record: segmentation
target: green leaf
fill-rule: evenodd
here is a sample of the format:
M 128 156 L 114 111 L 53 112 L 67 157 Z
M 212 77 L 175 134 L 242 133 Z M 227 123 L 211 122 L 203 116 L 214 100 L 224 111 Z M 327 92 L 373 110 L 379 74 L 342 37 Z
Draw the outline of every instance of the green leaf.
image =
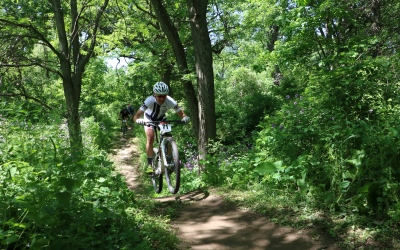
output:
M 340 183 L 340 185 L 341 189 L 347 189 L 349 187 L 350 183 L 350 181 L 344 181 Z
M 272 177 L 273 179 L 280 180 L 281 178 L 281 174 L 279 173 L 275 173 Z
M 12 227 L 16 228 L 15 227 L 23 228 L 27 228 L 28 227 L 24 224 L 20 223 L 13 223 Z
M 283 164 L 283 162 L 281 161 L 276 161 L 274 164 L 277 169 L 281 169 Z
M 308 190 L 307 185 L 304 179 L 297 179 L 297 184 L 299 187 L 302 194 L 305 194 L 307 191 Z
M 58 192 L 57 194 L 56 192 L 56 197 L 61 206 L 68 206 L 71 198 L 71 193 L 69 192 Z
M 389 129 L 393 136 L 397 137 L 398 135 L 398 131 L 397 130 L 393 128 L 389 128 Z
M 255 168 L 255 172 L 259 173 L 260 174 L 270 174 L 276 171 L 277 169 L 277 167 L 273 164 L 275 163 L 269 162 L 262 162 Z
M 370 182 L 368 183 L 362 187 L 357 190 L 357 193 L 368 193 L 369 191 L 370 186 L 374 184 L 373 182 Z
M 8 245 L 12 243 L 17 241 L 19 237 L 17 236 L 19 235 L 13 234 L 9 236 L 3 241 L 4 243 L 4 244 Z
M 356 171 L 353 170 L 349 171 L 349 170 L 342 173 L 342 178 L 346 179 L 351 178 L 349 179 L 354 179 L 355 175 L 354 175 Z
M 86 177 L 92 180 L 96 179 L 95 178 L 95 173 L 93 172 L 88 172 L 86 175 Z
M 44 238 L 40 238 L 40 239 L 34 241 L 34 243 L 32 240 L 32 243 L 31 248 L 36 249 L 40 249 L 37 247 L 42 247 L 46 245 L 48 245 L 49 241 L 49 240 Z
M 13 167 L 9 169 L 10 174 L 11 178 L 13 178 L 17 171 L 17 167 Z
M 79 225 L 78 226 L 77 231 L 79 234 L 86 233 L 86 226 L 81 224 Z
M 60 180 L 60 184 L 66 187 L 67 190 L 70 191 L 72 190 L 74 186 L 76 181 L 74 179 L 63 177 L 61 177 Z

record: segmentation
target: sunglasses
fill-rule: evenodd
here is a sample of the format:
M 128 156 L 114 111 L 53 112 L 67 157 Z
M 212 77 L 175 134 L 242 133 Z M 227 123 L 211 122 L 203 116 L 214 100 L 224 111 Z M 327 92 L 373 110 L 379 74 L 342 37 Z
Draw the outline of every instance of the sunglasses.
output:
M 156 97 L 162 98 L 166 98 L 166 95 L 156 95 Z

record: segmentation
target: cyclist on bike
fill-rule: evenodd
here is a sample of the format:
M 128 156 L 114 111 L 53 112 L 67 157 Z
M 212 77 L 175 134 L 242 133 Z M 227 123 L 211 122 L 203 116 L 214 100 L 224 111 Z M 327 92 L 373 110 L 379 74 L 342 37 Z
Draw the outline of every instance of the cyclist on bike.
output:
M 147 122 L 156 121 L 160 121 L 164 119 L 165 115 L 168 110 L 172 109 L 178 114 L 182 121 L 186 123 L 190 121 L 190 119 L 183 111 L 172 97 L 168 96 L 169 90 L 168 85 L 163 82 L 157 82 L 153 87 L 153 95 L 146 98 L 146 99 L 133 118 L 136 123 L 143 126 Z M 146 150 L 148 165 L 146 172 L 150 174 L 153 172 L 152 166 L 153 154 L 153 149 L 154 137 L 155 135 L 153 126 L 145 126 L 144 128 L 146 135 L 147 139 L 146 146 Z M 139 118 L 143 115 L 144 113 L 144 118 Z
M 127 104 L 127 110 L 129 111 L 130 115 L 132 115 L 133 117 L 134 113 L 134 108 L 131 104 Z
M 125 119 L 129 119 L 130 114 L 127 108 L 125 107 L 123 107 L 121 111 L 119 113 L 118 119 L 121 119 L 121 132 L 122 130 L 123 120 Z
M 129 112 L 130 119 L 129 120 L 129 124 L 132 125 L 131 121 L 133 120 L 134 112 L 134 108 L 131 104 L 127 104 L 127 108 Z

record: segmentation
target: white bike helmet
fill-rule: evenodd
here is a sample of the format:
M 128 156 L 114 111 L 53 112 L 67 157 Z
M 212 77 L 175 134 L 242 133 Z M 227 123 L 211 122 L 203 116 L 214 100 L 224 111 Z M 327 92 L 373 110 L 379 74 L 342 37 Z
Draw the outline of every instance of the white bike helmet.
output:
M 168 85 L 166 83 L 162 82 L 158 82 L 154 85 L 153 89 L 153 92 L 156 94 L 163 95 L 167 95 L 169 91 Z

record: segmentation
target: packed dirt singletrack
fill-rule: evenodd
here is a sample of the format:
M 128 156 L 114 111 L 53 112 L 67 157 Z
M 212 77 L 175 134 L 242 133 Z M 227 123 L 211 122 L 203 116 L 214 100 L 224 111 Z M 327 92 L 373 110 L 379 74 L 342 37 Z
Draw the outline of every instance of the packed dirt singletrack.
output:
M 339 249 L 333 242 L 313 235 L 311 231 L 304 229 L 295 229 L 278 225 L 272 222 L 266 216 L 238 208 L 236 206 L 225 201 L 223 197 L 212 192 L 206 192 L 199 190 L 183 194 L 179 192 L 175 195 L 156 199 L 159 202 L 164 203 L 179 202 L 184 204 L 180 210 L 177 216 L 171 223 L 175 230 L 178 237 L 181 241 L 179 249 L 184 250 L 270 250 L 334 250 Z M 140 151 L 138 147 L 138 138 L 129 138 L 124 139 L 122 138 L 118 148 L 115 151 L 114 160 L 118 171 L 125 177 L 128 189 L 137 192 L 144 189 L 143 185 L 151 185 L 150 181 L 144 184 L 140 183 L 139 166 L 139 159 Z

